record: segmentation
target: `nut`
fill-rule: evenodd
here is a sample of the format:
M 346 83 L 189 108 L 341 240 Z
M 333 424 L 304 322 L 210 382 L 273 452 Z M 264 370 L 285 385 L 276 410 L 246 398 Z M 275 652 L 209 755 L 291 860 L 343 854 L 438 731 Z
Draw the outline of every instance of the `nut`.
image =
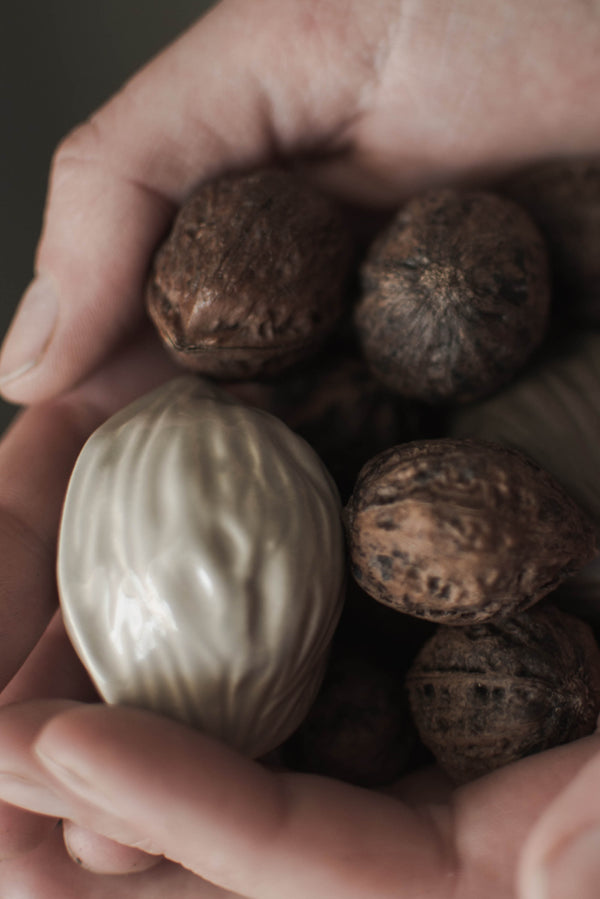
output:
M 376 599 L 410 615 L 448 624 L 464 624 L 481 621 L 495 615 L 510 615 L 535 603 L 598 553 L 597 531 L 588 517 L 552 477 L 520 452 L 482 441 L 443 439 L 410 442 L 382 452 L 363 467 L 345 512 L 353 575 L 361 587 Z
M 455 410 L 448 423 L 449 435 L 460 438 L 469 437 L 491 441 L 521 450 L 552 474 L 600 527 L 600 486 L 598 452 L 600 444 L 600 333 L 592 331 L 573 331 L 562 334 L 554 347 L 503 390 L 479 402 Z
M 548 246 L 558 310 L 583 323 L 600 325 L 600 257 L 597 249 L 600 244 L 600 157 L 557 160 L 538 164 L 518 173 L 498 188 L 526 210 L 539 228 Z
M 244 383 L 236 390 L 256 404 L 280 418 L 314 448 L 334 478 L 344 501 L 348 498 L 362 465 L 376 453 L 401 441 L 418 436 L 419 427 L 418 414 L 414 406 L 387 389 L 373 377 L 364 361 L 358 354 L 328 348 L 307 365 L 272 382 Z
M 513 618 L 461 628 L 440 627 L 421 650 L 407 676 L 406 683 L 412 715 L 422 740 L 433 753 L 441 767 L 457 782 L 465 782 L 523 757 L 591 734 L 595 729 L 600 706 L 600 653 L 591 629 L 586 623 L 549 606 L 532 609 Z
M 405 771 L 415 740 L 415 730 L 408 711 L 402 675 L 362 648 L 334 646 L 327 671 L 320 691 L 306 718 L 288 745 L 286 759 L 294 768 L 335 778 L 366 787 L 374 787 L 392 783 Z
M 183 366 L 218 378 L 236 379 L 276 373 L 314 350 L 336 323 L 341 313 L 351 257 L 350 239 L 340 211 L 333 202 L 297 176 L 279 170 L 266 170 L 239 176 L 227 176 L 206 184 L 181 208 L 168 239 L 157 252 L 147 288 L 147 308 L 167 348 Z
M 228 394 L 191 375 L 170 382 L 113 416 L 91 436 L 78 458 L 66 495 L 59 540 L 58 581 L 65 625 L 75 647 L 102 696 L 109 702 L 150 708 L 200 728 L 252 756 L 262 755 L 282 743 L 300 723 L 315 697 L 325 669 L 328 648 L 340 614 L 344 594 L 345 564 L 341 511 L 335 485 L 313 450 L 275 417 L 240 404 Z
M 403 395 L 428 402 L 465 401 L 492 392 L 510 379 L 541 342 L 547 327 L 550 297 L 547 252 L 540 235 L 526 213 L 513 202 L 493 194 L 446 189 L 421 195 L 407 204 L 374 243 L 363 266 L 363 295 L 356 309 L 356 325 L 365 355 L 377 377 Z

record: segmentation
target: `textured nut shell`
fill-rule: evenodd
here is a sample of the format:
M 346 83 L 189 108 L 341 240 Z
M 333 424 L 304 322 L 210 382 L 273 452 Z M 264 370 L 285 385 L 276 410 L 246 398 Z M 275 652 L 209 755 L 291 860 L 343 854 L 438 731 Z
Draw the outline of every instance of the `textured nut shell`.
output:
M 257 757 L 282 742 L 299 725 L 320 686 L 328 647 L 342 607 L 344 572 L 344 546 L 338 495 L 331 479 L 312 449 L 274 417 L 243 405 L 200 379 L 189 376 L 170 382 L 117 414 L 94 433 L 79 455 L 67 493 L 60 534 L 58 572 L 61 601 L 66 626 L 77 651 L 106 701 L 151 708 L 199 727 L 249 755 Z
M 375 454 L 394 444 L 420 436 L 418 414 L 413 405 L 386 389 L 371 374 L 364 360 L 356 354 L 326 351 L 301 370 L 268 382 L 247 382 L 236 388 L 256 404 L 279 417 L 314 448 L 332 475 L 344 501 L 348 498 L 362 465 Z
M 381 453 L 363 468 L 345 512 L 354 578 L 371 596 L 406 613 L 447 624 L 463 624 L 482 621 L 495 615 L 510 615 L 535 603 L 559 584 L 561 580 L 593 558 L 598 553 L 596 530 L 586 515 L 551 476 L 519 452 L 481 441 L 442 439 L 407 443 Z
M 600 654 L 590 627 L 586 623 L 550 607 L 538 607 L 513 618 L 464 628 L 440 628 L 422 649 L 407 676 L 406 683 L 413 718 L 422 739 L 449 775 L 459 782 L 467 781 L 530 754 L 586 736 L 594 731 L 600 707 Z
M 288 754 L 294 767 L 364 786 L 373 787 L 393 783 L 405 771 L 415 740 L 415 731 L 408 711 L 402 676 L 365 652 L 334 649 L 322 687 L 306 718 L 292 739 Z
M 600 526 L 600 463 L 599 459 L 600 435 L 600 334 L 584 332 L 561 337 L 560 346 L 495 396 L 456 411 L 449 423 L 450 435 L 461 438 L 470 437 L 493 441 L 523 451 L 551 473 Z
M 364 353 L 374 372 L 383 382 L 405 396 L 426 401 L 465 401 L 491 392 L 509 380 L 541 342 L 547 327 L 550 297 L 547 254 L 542 239 L 526 213 L 509 200 L 487 193 L 470 193 L 447 189 L 421 195 L 404 206 L 373 246 L 363 268 L 363 296 L 356 310 L 356 322 Z
M 544 236 L 548 247 L 558 302 L 569 315 L 596 325 L 600 324 L 600 200 L 600 157 L 551 161 L 532 167 L 518 174 L 498 188 L 526 209 Z
M 156 255 L 147 290 L 147 309 L 167 347 L 184 367 L 222 378 L 245 378 L 278 372 L 313 350 L 335 324 L 341 313 L 351 254 L 349 233 L 335 204 L 298 177 L 282 171 L 267 170 L 236 177 L 228 176 L 206 184 L 181 208 L 170 235 Z

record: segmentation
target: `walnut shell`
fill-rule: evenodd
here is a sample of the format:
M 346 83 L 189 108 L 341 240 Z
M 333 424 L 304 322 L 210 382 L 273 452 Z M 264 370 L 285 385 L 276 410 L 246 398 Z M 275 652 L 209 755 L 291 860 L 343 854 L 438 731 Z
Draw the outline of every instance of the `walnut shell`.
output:
M 406 769 L 415 740 L 415 730 L 408 709 L 402 675 L 370 653 L 357 648 L 334 646 L 324 680 L 318 695 L 306 718 L 286 748 L 286 760 L 295 768 L 367 787 L 382 786 L 396 781 Z
M 282 376 L 273 382 L 245 382 L 235 390 L 251 402 L 279 417 L 314 448 L 335 480 L 344 502 L 349 497 L 360 469 L 373 455 L 398 442 L 420 436 L 418 412 L 414 406 L 386 388 L 371 374 L 364 360 L 357 354 L 327 350 L 301 369 Z
M 81 451 L 70 480 L 61 523 L 58 556 L 58 583 L 65 626 L 77 651 L 103 698 L 109 702 L 148 708 L 200 728 L 250 756 L 260 756 L 282 743 L 303 720 L 320 686 L 345 593 L 345 552 L 339 498 L 333 481 L 314 451 L 280 421 L 263 411 L 249 408 L 209 383 L 190 375 L 172 380 L 119 412 L 94 432 Z
M 410 442 L 384 451 L 364 466 L 344 512 L 354 578 L 374 598 L 411 615 L 451 625 L 482 621 L 495 615 L 510 615 L 535 603 L 598 553 L 597 530 L 586 514 L 548 473 L 518 451 L 481 441 L 443 439 Z
M 600 444 L 600 333 L 591 331 L 575 331 L 562 335 L 554 347 L 511 384 L 493 396 L 454 411 L 447 425 L 449 436 L 461 438 L 467 437 L 491 441 L 521 450 L 552 474 L 600 526 L 600 485 L 598 448 Z
M 517 202 L 527 211 L 542 233 L 548 246 L 558 308 L 583 323 L 600 324 L 600 255 L 598 251 L 600 244 L 600 156 L 549 161 L 532 166 L 518 173 L 497 188 Z
M 332 328 L 341 314 L 351 255 L 351 241 L 342 216 L 335 203 L 295 175 L 280 170 L 265 170 L 239 176 L 227 176 L 203 185 L 180 210 L 168 238 L 156 253 L 146 293 L 147 309 L 167 348 L 184 367 L 219 378 L 236 379 L 276 373 L 314 350 Z
M 457 782 L 465 782 L 523 757 L 591 734 L 595 729 L 600 706 L 600 652 L 589 625 L 548 605 L 532 609 L 512 618 L 461 628 L 440 627 L 420 651 L 405 680 L 413 719 L 422 740 L 433 753 L 441 767 Z
M 363 351 L 375 374 L 386 384 L 405 396 L 429 402 L 469 400 L 490 393 L 509 380 L 539 345 L 547 329 L 550 299 L 548 261 L 544 242 L 527 214 L 511 201 L 489 193 L 444 189 L 419 196 L 404 206 L 372 246 L 362 269 L 363 295 L 356 309 L 356 324 Z

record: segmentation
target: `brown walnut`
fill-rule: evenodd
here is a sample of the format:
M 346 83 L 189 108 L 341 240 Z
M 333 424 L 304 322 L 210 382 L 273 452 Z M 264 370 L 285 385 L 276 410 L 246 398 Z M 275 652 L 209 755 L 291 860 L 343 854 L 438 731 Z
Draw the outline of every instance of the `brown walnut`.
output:
M 551 475 L 518 451 L 482 441 L 445 438 L 404 443 L 381 453 L 363 467 L 344 513 L 353 574 L 360 586 L 375 599 L 411 615 L 449 624 L 464 624 L 482 621 L 496 615 L 508 616 L 533 604 L 555 588 L 564 578 L 598 555 L 597 531 L 593 523 Z
M 407 691 L 414 722 L 424 744 L 431 750 L 441 767 L 457 782 L 466 782 L 525 756 L 586 736 L 594 731 L 600 707 L 600 653 L 589 625 L 550 606 L 528 610 L 515 617 L 462 628 L 439 627 L 417 656 L 406 678 Z
M 374 787 L 392 783 L 405 772 L 415 740 L 415 729 L 408 710 L 402 674 L 363 647 L 338 645 L 333 648 L 325 678 L 318 695 L 306 718 L 286 748 L 286 762 L 297 770 L 324 775 L 366 787 Z
M 548 246 L 558 308 L 572 318 L 594 325 L 600 324 L 600 196 L 600 157 L 558 160 L 537 164 L 517 174 L 497 188 L 521 205 L 530 215 L 542 233 Z
M 155 256 L 146 294 L 147 309 L 167 348 L 183 366 L 215 377 L 234 379 L 274 374 L 315 349 L 335 324 L 341 314 L 352 253 L 350 237 L 340 210 L 333 202 L 297 176 L 280 170 L 264 170 L 240 176 L 229 175 L 203 185 L 178 213 L 171 232 Z
M 371 374 L 365 362 L 358 353 L 328 347 L 304 366 L 269 382 L 245 382 L 234 389 L 239 396 L 279 417 L 314 448 L 335 480 L 343 501 L 347 501 L 362 465 L 372 456 L 391 445 L 419 436 L 419 414 L 414 405 L 388 390 Z
M 363 295 L 356 309 L 356 324 L 363 351 L 375 374 L 390 387 L 408 397 L 428 402 L 466 401 L 492 392 L 510 379 L 540 343 L 547 329 L 550 295 L 547 253 L 541 236 L 527 214 L 512 201 L 490 193 L 461 191 L 449 188 L 420 195 L 404 206 L 372 245 L 362 269 Z

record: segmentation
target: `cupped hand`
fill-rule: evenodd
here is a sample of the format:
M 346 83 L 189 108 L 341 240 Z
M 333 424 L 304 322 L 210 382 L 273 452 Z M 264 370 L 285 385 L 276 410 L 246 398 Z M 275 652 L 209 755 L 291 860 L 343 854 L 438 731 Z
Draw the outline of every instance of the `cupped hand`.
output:
M 27 403 L 50 397 L 75 384 L 106 358 L 122 338 L 136 330 L 143 316 L 142 288 L 151 253 L 179 205 L 199 182 L 224 171 L 281 161 L 303 166 L 327 189 L 347 201 L 372 206 L 393 206 L 411 191 L 440 182 L 478 178 L 536 158 L 599 151 L 600 13 L 597 3 L 556 0 L 487 0 L 299 0 L 224 0 L 141 71 L 120 92 L 62 143 L 56 154 L 36 268 L 38 277 L 25 295 L 0 358 L 0 388 L 7 399 Z
M 97 694 L 71 648 L 58 614 L 55 570 L 57 533 L 65 490 L 76 458 L 86 437 L 118 408 L 176 373 L 174 366 L 160 349 L 156 336 L 147 328 L 134 342 L 110 359 L 101 371 L 62 396 L 20 412 L 0 442 L 0 543 L 2 555 L 0 622 L 0 706 L 32 698 L 68 697 L 79 700 L 96 699 Z M 53 825 L 52 819 L 42 819 L 0 803 L 0 859 L 17 856 L 37 845 Z
M 577 777 L 594 776 L 600 747 L 597 735 L 528 759 L 453 791 L 436 770 L 416 772 L 386 793 L 357 788 L 330 779 L 277 770 L 244 758 L 196 731 L 146 712 L 101 706 L 71 649 L 57 612 L 53 575 L 56 531 L 64 488 L 77 451 L 88 433 L 121 405 L 176 373 L 152 335 L 146 335 L 114 357 L 103 369 L 66 395 L 22 412 L 0 444 L 0 534 L 4 557 L 20 568 L 6 585 L 12 603 L 1 606 L 0 633 L 19 635 L 6 638 L 0 720 L 0 894 L 23 899 L 153 899 L 167 895 L 183 899 L 304 899 L 308 894 L 324 899 L 422 899 L 511 899 L 516 896 L 521 850 L 540 815 L 550 815 L 562 788 L 577 789 Z M 530 851 L 522 877 L 522 899 L 540 899 L 528 889 L 532 880 Z M 32 615 L 18 615 L 22 608 L 32 608 Z
M 189 899 L 222 899 L 238 895 L 252 899 L 305 899 L 309 894 L 324 899 L 482 899 L 509 899 L 516 895 L 516 874 L 521 846 L 534 821 L 563 786 L 598 752 L 600 739 L 596 736 L 526 759 L 453 792 L 432 772 L 424 771 L 396 785 L 392 796 L 316 776 L 271 770 L 186 727 L 143 711 L 54 699 L 14 704 L 0 711 L 0 796 L 35 811 L 76 822 L 80 842 L 88 833 L 104 835 L 108 846 L 134 847 L 162 860 L 153 868 L 124 878 L 71 870 L 53 833 L 26 857 L 0 865 L 2 895 L 12 895 L 14 877 L 29 885 L 26 896 L 90 899 L 147 899 L 160 895 Z M 42 893 L 40 868 L 47 873 Z

